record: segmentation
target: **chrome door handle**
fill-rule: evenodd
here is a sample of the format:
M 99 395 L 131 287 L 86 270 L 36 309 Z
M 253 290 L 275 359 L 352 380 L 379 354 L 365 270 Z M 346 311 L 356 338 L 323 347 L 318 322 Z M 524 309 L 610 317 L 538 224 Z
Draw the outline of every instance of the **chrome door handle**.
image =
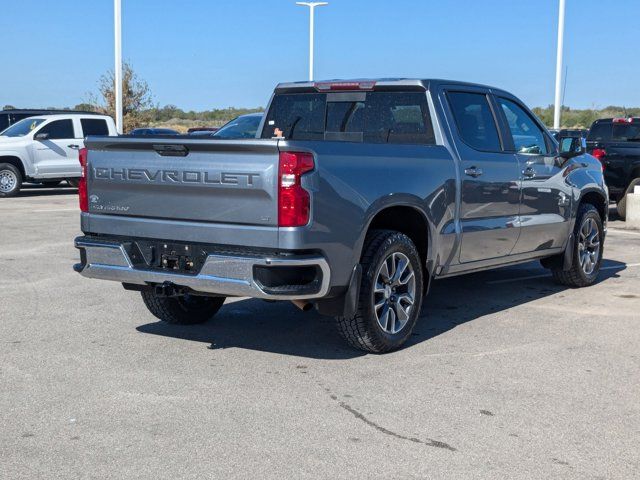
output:
M 75 149 L 79 149 L 80 147 L 79 145 L 75 144 L 72 144 L 68 145 L 68 148 Z
M 527 167 L 522 173 L 525 178 L 531 178 L 535 177 L 536 174 L 535 169 L 534 169 L 531 167 Z
M 483 173 L 482 169 L 474 167 L 471 167 L 464 170 L 465 174 L 474 178 L 476 178 L 482 175 Z

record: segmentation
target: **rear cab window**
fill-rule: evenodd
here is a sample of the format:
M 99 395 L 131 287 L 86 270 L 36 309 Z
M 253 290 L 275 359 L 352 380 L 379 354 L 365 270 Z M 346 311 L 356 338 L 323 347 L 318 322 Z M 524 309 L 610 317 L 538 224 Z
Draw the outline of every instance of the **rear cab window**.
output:
M 613 123 L 612 130 L 612 140 L 615 142 L 640 142 L 640 123 L 625 123 L 621 122 L 619 123 Z
M 435 145 L 435 138 L 425 91 L 408 92 L 404 91 L 367 91 L 369 92 L 303 93 L 279 94 L 275 95 L 265 121 L 262 138 L 283 138 L 295 140 L 342 141 L 369 143 L 418 144 Z

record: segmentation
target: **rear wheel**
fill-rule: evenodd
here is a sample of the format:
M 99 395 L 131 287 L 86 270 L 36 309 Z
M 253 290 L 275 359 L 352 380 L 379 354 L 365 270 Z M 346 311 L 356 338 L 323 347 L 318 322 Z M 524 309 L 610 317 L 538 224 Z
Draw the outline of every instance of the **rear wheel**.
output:
M 361 262 L 363 273 L 357 311 L 353 317 L 336 317 L 339 331 L 351 346 L 371 353 L 383 353 L 400 348 L 411 334 L 420 313 L 423 291 L 423 277 L 420 257 L 415 246 L 409 237 L 399 232 L 386 230 L 374 230 L 367 235 Z
M 77 188 L 79 185 L 80 178 L 69 178 L 65 180 L 67 181 L 67 183 L 72 187 Z
M 622 220 L 626 220 L 626 202 L 627 194 L 633 193 L 635 185 L 640 185 L 640 178 L 635 178 L 637 179 L 632 180 L 622 197 L 617 203 L 617 211 L 619 216 Z
M 22 183 L 22 176 L 19 170 L 14 165 L 6 163 L 0 163 L 0 197 L 13 197 L 19 193 Z
M 575 240 L 572 253 L 573 257 L 572 268 L 564 271 L 561 267 L 552 269 L 552 273 L 556 282 L 573 288 L 589 286 L 596 281 L 602 260 L 604 236 L 602 221 L 598 211 L 592 204 L 580 204 L 574 230 Z
M 152 291 L 143 291 L 141 293 L 144 302 L 149 311 L 157 318 L 167 323 L 186 325 L 204 323 L 214 316 L 222 306 L 226 297 L 210 297 L 190 295 L 188 294 L 182 296 L 174 297 L 161 296 Z

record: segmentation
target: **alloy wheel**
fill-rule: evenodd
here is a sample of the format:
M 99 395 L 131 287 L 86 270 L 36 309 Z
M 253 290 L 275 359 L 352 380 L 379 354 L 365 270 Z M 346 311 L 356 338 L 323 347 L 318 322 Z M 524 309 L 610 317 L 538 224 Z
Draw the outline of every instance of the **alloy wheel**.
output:
M 596 268 L 600 257 L 600 232 L 596 221 L 592 218 L 586 218 L 579 231 L 578 250 L 580 264 L 583 271 L 586 275 L 591 275 Z
M 15 174 L 10 170 L 2 170 L 0 173 L 0 192 L 7 193 L 12 192 L 15 188 L 17 184 L 17 178 Z
M 383 261 L 376 275 L 373 301 L 374 305 L 374 310 L 378 324 L 383 331 L 390 334 L 395 334 L 401 331 L 407 323 L 413 311 L 416 296 L 416 280 L 414 270 L 409 259 L 404 253 L 394 252 Z

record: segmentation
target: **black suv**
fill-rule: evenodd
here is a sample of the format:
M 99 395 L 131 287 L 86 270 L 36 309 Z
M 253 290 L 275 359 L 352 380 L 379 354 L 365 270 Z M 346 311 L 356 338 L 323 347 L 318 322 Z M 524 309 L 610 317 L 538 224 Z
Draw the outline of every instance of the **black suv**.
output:
M 95 112 L 82 111 L 76 110 L 66 110 L 44 109 L 7 109 L 3 110 L 0 110 L 0 132 L 4 130 L 13 124 L 25 118 L 42 115 L 61 114 L 77 113 L 88 114 L 94 114 Z
M 635 185 L 640 185 L 640 117 L 628 118 L 612 118 L 596 120 L 592 125 L 587 136 L 587 144 L 588 152 L 599 160 L 602 164 L 606 183 L 609 189 L 610 198 L 616 202 L 619 215 L 623 220 L 626 216 L 626 193 L 632 193 Z

